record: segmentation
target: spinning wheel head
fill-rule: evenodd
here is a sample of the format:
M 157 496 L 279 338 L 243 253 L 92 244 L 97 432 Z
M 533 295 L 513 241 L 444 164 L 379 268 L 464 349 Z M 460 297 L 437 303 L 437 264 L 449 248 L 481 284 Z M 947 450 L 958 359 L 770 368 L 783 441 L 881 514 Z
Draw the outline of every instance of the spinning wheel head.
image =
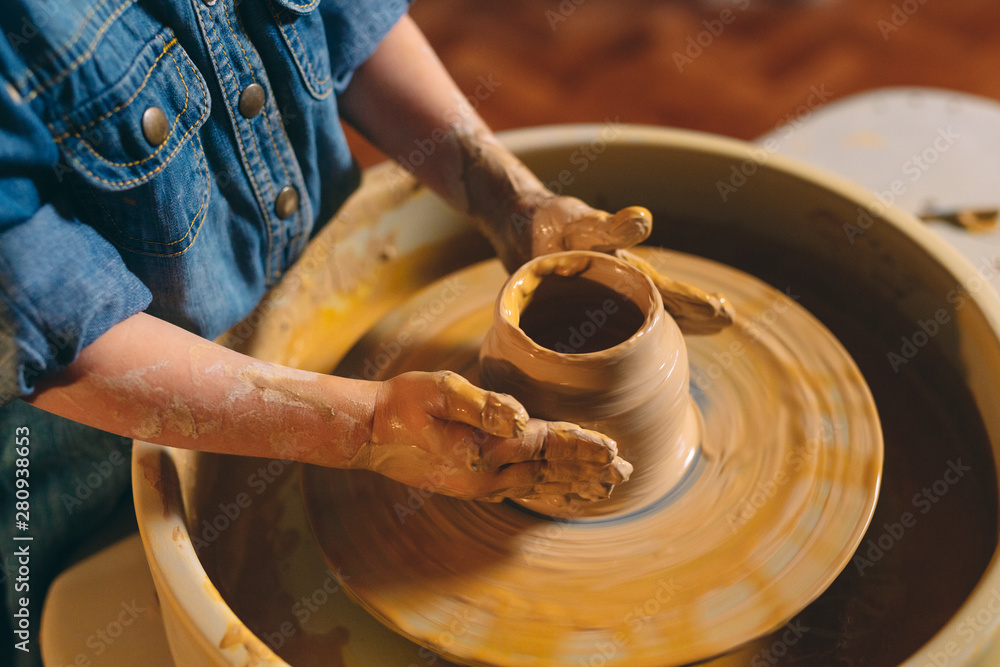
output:
M 666 320 L 650 354 L 667 354 L 676 366 L 663 376 L 663 392 L 649 391 L 648 420 L 676 405 L 687 418 L 663 420 L 681 435 L 680 451 L 695 452 L 685 464 L 656 470 L 657 456 L 677 445 L 668 433 L 641 442 L 636 472 L 648 470 L 648 482 L 623 484 L 604 510 L 568 519 L 547 517 L 518 505 L 464 502 L 406 487 L 376 475 L 307 467 L 302 481 L 313 531 L 331 567 L 344 575 L 346 588 L 372 613 L 399 632 L 461 663 L 550 665 L 577 664 L 598 656 L 606 664 L 663 666 L 689 663 L 718 655 L 778 627 L 816 598 L 846 565 L 860 541 L 876 503 L 882 464 L 882 437 L 872 398 L 853 361 L 831 334 L 792 299 L 748 275 L 704 259 L 647 248 L 642 257 L 671 276 L 726 295 L 736 311 L 735 323 L 717 335 L 682 339 Z M 444 285 L 431 285 L 372 329 L 350 353 L 337 372 L 355 375 L 391 341 L 409 340 L 381 370 L 382 378 L 410 370 L 450 369 L 480 382 L 479 350 L 494 320 L 495 300 L 506 278 L 498 262 L 487 262 L 459 271 L 449 279 L 464 286 L 458 298 L 431 320 L 422 316 L 440 297 Z M 645 332 L 599 351 L 561 354 L 582 368 L 587 358 L 626 349 Z M 584 416 L 612 419 L 615 411 L 591 405 Z M 668 469 L 683 471 L 676 481 L 662 482 Z M 652 362 L 628 371 L 649 377 Z

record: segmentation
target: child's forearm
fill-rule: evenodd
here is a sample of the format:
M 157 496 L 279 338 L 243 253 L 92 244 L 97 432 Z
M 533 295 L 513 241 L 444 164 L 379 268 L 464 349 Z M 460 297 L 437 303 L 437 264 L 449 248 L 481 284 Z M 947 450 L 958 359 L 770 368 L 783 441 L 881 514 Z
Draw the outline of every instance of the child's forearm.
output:
M 81 352 L 77 360 L 56 376 L 42 383 L 28 401 L 40 408 L 107 431 L 160 444 L 223 453 L 293 459 L 344 468 L 370 436 L 377 383 L 311 373 L 258 361 L 213 343 L 142 312 L 115 326 Z
M 424 183 L 433 189 L 458 210 L 471 214 L 486 224 L 485 230 L 490 236 L 501 233 L 505 222 L 527 200 L 552 196 L 535 175 L 499 142 L 465 98 L 411 18 L 405 15 L 386 37 L 372 56 L 356 71 L 349 87 L 341 99 L 342 111 L 346 119 L 390 157 L 399 158 Z
M 630 247 L 646 238 L 651 230 L 651 217 L 645 209 L 627 208 L 614 215 L 593 209 L 577 198 L 555 195 L 518 159 L 501 144 L 463 96 L 413 21 L 405 15 L 378 47 L 373 55 L 357 71 L 340 101 L 344 117 L 387 155 L 397 158 L 421 180 L 459 210 L 470 215 L 490 241 L 509 270 L 536 255 L 568 249 L 583 249 L 603 251 Z
M 42 383 L 27 400 L 40 408 L 107 431 L 163 445 L 221 453 L 289 459 L 331 467 L 368 469 L 409 484 L 465 498 L 489 498 L 576 494 L 593 499 L 607 497 L 613 486 L 627 479 L 632 467 L 617 456 L 615 443 L 600 435 L 569 424 L 529 420 L 524 408 L 508 396 L 482 390 L 453 373 L 407 373 L 379 383 L 306 372 L 258 361 L 210 342 L 141 312 L 118 324 L 92 343 L 64 370 Z

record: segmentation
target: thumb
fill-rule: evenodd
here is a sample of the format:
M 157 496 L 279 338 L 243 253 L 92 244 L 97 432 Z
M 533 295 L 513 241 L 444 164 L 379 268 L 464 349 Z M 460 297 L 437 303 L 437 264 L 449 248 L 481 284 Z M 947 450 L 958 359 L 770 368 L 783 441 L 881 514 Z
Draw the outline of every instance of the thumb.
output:
M 643 207 L 633 206 L 622 209 L 613 215 L 595 209 L 591 214 L 569 222 L 564 229 L 564 246 L 570 250 L 591 250 L 601 252 L 608 252 L 618 249 L 626 249 L 644 241 L 652 232 L 652 214 Z
M 438 419 L 460 422 L 482 430 L 491 435 L 506 438 L 516 437 L 522 434 L 528 422 L 528 413 L 512 396 L 486 390 L 476 386 L 458 374 L 448 371 L 441 371 L 432 374 L 437 392 L 437 400 L 433 400 L 430 414 Z

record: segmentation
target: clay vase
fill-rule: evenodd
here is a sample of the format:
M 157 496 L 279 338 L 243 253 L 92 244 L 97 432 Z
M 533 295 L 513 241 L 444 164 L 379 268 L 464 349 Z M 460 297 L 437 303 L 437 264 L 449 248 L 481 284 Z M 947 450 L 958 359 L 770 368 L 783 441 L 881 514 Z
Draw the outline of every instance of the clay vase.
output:
M 635 466 L 630 480 L 616 488 L 610 500 L 592 502 L 574 499 L 523 500 L 518 503 L 538 513 L 565 518 L 609 517 L 637 511 L 669 495 L 680 484 L 695 462 L 699 451 L 700 417 L 689 392 L 688 355 L 679 327 L 663 308 L 661 297 L 646 274 L 607 254 L 572 250 L 533 259 L 512 274 L 497 297 L 492 326 L 480 349 L 480 382 L 489 389 L 511 394 L 524 405 L 533 418 L 573 422 L 616 439 L 620 455 Z

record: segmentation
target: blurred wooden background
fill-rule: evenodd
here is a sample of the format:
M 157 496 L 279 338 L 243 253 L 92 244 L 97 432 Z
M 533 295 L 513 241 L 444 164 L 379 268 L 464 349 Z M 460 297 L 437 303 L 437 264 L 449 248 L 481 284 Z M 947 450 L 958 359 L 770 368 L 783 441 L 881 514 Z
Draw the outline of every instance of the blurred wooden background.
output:
M 835 99 L 872 88 L 899 85 L 933 86 L 969 92 L 1000 100 L 1000 1 L 984 0 L 506 0 L 417 0 L 410 10 L 465 93 L 472 95 L 484 79 L 496 87 L 477 108 L 494 130 L 567 122 L 600 122 L 608 119 L 695 129 L 746 139 L 762 135 L 795 114 L 815 89 Z M 353 134 L 350 140 L 363 167 L 385 158 Z

